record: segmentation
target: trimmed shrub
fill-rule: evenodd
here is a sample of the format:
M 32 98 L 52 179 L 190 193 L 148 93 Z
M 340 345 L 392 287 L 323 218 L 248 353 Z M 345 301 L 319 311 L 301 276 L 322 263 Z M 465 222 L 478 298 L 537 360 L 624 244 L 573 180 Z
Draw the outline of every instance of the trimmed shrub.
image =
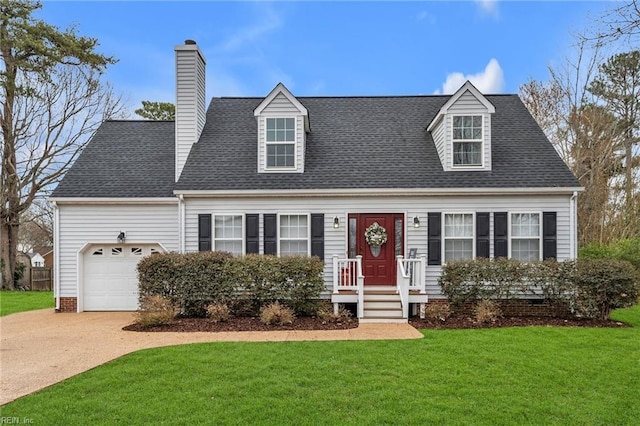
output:
M 499 304 L 495 301 L 486 299 L 482 299 L 475 306 L 473 311 L 476 322 L 485 323 L 494 322 L 502 313 Z
M 547 260 L 543 262 L 520 262 L 513 260 L 500 259 L 496 260 L 478 259 L 473 261 L 451 262 L 444 266 L 442 275 L 439 281 L 444 293 L 449 297 L 450 302 L 458 306 L 468 303 L 486 299 L 501 301 L 530 296 L 541 297 L 552 303 L 568 306 L 574 314 L 585 317 L 607 319 L 612 309 L 632 306 L 637 303 L 640 292 L 637 273 L 629 262 L 612 259 L 584 259 L 577 261 L 557 262 L 553 260 Z
M 425 318 L 432 320 L 436 320 L 444 322 L 451 316 L 452 312 L 449 303 L 427 303 L 425 310 Z
M 637 273 L 631 264 L 627 261 L 611 259 L 588 259 L 577 262 L 577 271 L 574 290 L 569 297 L 569 302 L 578 315 L 593 318 L 608 319 L 612 309 L 629 307 L 637 304 L 640 291 L 637 280 Z
M 214 323 L 225 322 L 229 320 L 230 316 L 230 311 L 229 307 L 225 304 L 220 303 L 216 302 L 217 303 L 212 303 L 207 306 L 206 310 L 208 318 Z
M 287 256 L 279 259 L 280 266 L 285 279 L 282 284 L 285 290 L 283 301 L 295 311 L 296 315 L 305 316 L 313 315 L 317 312 L 319 305 L 318 297 L 325 288 L 323 275 L 324 267 L 324 262 L 317 257 L 295 256 Z
M 143 327 L 150 327 L 162 325 L 170 323 L 175 317 L 177 315 L 177 311 L 174 305 L 170 299 L 159 295 L 152 295 L 144 297 L 141 301 L 140 308 L 136 313 L 135 322 Z
M 297 313 L 301 315 L 313 314 L 317 309 L 317 300 L 324 289 L 323 271 L 324 263 L 317 257 L 292 256 L 279 258 L 271 256 L 249 255 L 242 257 L 235 257 L 225 252 L 200 252 L 187 254 L 169 253 L 152 255 L 141 260 L 138 265 L 139 291 L 141 300 L 148 295 L 155 294 L 170 298 L 181 310 L 181 316 L 206 316 L 208 304 L 219 303 L 233 307 L 234 312 L 256 314 L 264 306 L 275 301 L 287 304 Z
M 283 305 L 282 306 L 279 302 L 275 302 L 262 308 L 260 314 L 260 319 L 264 324 L 271 325 L 285 325 L 292 324 L 295 317 L 294 312 L 289 308 Z
M 490 298 L 494 299 L 507 300 L 523 294 L 530 293 L 532 289 L 527 278 L 527 264 L 515 260 L 503 258 L 493 259 L 478 258 L 474 260 L 470 260 L 450 262 L 445 265 L 438 283 L 453 305 L 459 306 L 465 303 Z

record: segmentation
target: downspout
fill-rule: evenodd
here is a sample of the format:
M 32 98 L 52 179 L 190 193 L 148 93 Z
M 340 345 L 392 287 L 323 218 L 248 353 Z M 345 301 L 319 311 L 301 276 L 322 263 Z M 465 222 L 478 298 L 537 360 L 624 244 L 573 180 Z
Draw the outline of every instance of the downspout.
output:
M 570 255 L 571 259 L 577 259 L 577 200 L 578 192 L 574 191 L 570 199 Z
M 178 195 L 179 201 L 179 249 L 180 253 L 185 253 L 185 234 L 186 230 L 185 221 L 186 209 L 183 195 Z
M 59 231 L 59 208 L 56 202 L 51 202 L 54 210 L 54 219 L 53 240 L 54 246 L 53 250 L 54 266 L 54 288 L 55 308 L 56 312 L 60 312 L 60 254 Z

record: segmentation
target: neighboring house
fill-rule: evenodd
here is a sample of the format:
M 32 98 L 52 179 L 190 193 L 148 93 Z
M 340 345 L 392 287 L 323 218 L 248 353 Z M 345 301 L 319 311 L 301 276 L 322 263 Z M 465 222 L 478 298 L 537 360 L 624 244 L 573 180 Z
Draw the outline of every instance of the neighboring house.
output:
M 48 268 L 53 268 L 53 263 L 54 259 L 53 252 L 53 247 L 51 246 L 38 246 L 33 249 L 33 251 L 38 253 L 43 257 L 44 261 L 44 266 Z
M 45 265 L 45 260 L 43 256 L 39 253 L 35 252 L 31 252 L 27 254 L 30 258 L 32 267 L 44 267 Z
M 205 61 L 196 43 L 189 41 L 175 47 L 177 79 L 176 121 L 106 121 L 53 193 L 55 220 L 55 275 L 57 306 L 61 311 L 132 310 L 137 308 L 136 262 L 148 253 L 170 251 L 225 250 L 236 254 L 317 255 L 325 261 L 326 296 L 336 303 L 358 303 L 361 320 L 406 320 L 409 307 L 444 298 L 437 283 L 443 264 L 454 259 L 501 256 L 527 260 L 576 257 L 576 197 L 579 184 L 516 95 L 483 95 L 468 81 L 452 96 L 421 96 L 296 97 L 280 83 L 265 98 L 215 98 L 205 107 Z M 387 241 L 379 247 L 367 244 L 365 233 L 375 223 L 385 229 Z

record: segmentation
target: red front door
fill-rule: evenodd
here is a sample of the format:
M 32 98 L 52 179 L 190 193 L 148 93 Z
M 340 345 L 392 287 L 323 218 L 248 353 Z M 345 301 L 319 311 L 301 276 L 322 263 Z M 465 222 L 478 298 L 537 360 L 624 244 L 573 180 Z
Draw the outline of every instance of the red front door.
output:
M 350 255 L 354 253 L 362 256 L 364 280 L 364 285 L 396 285 L 396 255 L 403 255 L 404 216 L 400 214 L 349 214 L 350 225 L 349 248 Z M 365 234 L 367 229 L 376 223 L 386 230 L 387 241 L 379 247 L 371 246 L 366 242 Z

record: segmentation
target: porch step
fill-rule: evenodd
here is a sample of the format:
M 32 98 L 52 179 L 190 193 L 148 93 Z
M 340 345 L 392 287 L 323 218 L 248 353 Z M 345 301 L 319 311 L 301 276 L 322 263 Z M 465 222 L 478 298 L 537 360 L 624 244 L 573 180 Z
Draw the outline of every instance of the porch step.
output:
M 399 294 L 397 294 L 395 286 L 384 286 L 373 289 L 365 288 L 364 295 L 364 318 L 361 319 L 367 322 L 406 322 L 407 318 L 403 318 L 401 301 Z

